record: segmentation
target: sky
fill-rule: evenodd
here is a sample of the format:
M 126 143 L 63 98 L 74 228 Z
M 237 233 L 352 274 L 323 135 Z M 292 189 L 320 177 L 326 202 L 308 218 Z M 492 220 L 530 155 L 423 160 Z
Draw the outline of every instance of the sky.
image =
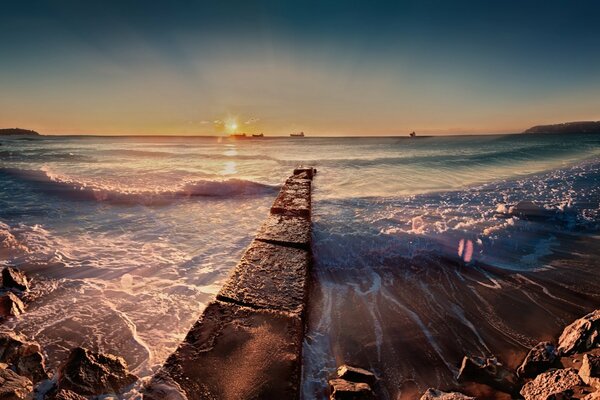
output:
M 600 120 L 600 2 L 583 0 L 369 1 L 220 1 L 46 0 L 0 0 L 0 127 L 22 127 L 48 134 L 120 134 L 209 135 L 239 132 L 285 135 L 299 131 L 316 136 L 377 135 L 404 135 L 410 132 L 436 134 L 520 132 L 532 125 L 581 120 Z

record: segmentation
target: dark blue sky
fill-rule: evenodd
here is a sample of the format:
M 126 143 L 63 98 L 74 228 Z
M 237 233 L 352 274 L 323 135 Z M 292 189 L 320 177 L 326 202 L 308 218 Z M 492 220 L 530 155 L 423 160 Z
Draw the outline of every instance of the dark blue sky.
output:
M 0 124 L 36 127 L 54 133 L 210 133 L 221 128 L 221 121 L 250 122 L 246 128 L 285 133 L 288 129 L 303 128 L 322 134 L 388 134 L 416 129 L 435 132 L 474 132 L 519 130 L 531 124 L 577 119 L 599 119 L 600 77 L 599 26 L 600 2 L 586 1 L 398 1 L 394 2 L 346 1 L 291 2 L 107 1 L 0 1 Z

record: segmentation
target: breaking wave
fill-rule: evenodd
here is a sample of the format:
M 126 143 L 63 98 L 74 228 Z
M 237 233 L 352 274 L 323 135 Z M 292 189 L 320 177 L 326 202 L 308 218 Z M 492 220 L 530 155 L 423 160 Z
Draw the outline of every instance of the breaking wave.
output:
M 95 182 L 76 179 L 51 172 L 48 168 L 43 167 L 39 170 L 32 170 L 12 168 L 0 168 L 0 175 L 12 176 L 27 181 L 36 185 L 36 189 L 49 193 L 62 196 L 74 200 L 84 200 L 106 202 L 121 204 L 140 204 L 144 205 L 163 204 L 176 200 L 194 197 L 218 197 L 257 196 L 276 193 L 278 186 L 241 179 L 213 180 L 204 179 L 184 181 L 173 187 L 169 188 L 160 187 L 148 189 L 102 184 Z

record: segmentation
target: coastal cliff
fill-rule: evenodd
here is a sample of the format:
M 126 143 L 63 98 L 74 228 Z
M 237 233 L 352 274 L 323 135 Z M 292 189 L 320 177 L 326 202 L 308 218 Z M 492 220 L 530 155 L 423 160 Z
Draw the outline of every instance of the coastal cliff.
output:
M 524 131 L 523 133 L 528 134 L 551 133 L 600 133 L 600 121 L 581 121 L 577 122 L 571 122 L 558 124 L 546 125 L 540 125 L 532 127 Z
M 32 130 L 23 129 L 19 128 L 8 128 L 4 129 L 0 129 L 0 136 L 7 136 L 20 135 L 35 136 L 39 136 L 41 135 L 37 132 Z

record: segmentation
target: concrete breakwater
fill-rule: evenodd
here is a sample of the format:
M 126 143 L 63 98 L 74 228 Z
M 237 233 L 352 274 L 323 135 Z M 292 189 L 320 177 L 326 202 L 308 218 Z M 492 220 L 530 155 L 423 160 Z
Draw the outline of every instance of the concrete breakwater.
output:
M 292 176 L 285 182 L 271 208 L 269 216 L 213 302 L 208 305 L 185 339 L 144 389 L 144 399 L 212 399 L 229 400 L 260 399 L 295 399 L 299 397 L 302 341 L 304 336 L 304 323 L 311 264 L 311 187 L 316 168 L 295 168 Z

